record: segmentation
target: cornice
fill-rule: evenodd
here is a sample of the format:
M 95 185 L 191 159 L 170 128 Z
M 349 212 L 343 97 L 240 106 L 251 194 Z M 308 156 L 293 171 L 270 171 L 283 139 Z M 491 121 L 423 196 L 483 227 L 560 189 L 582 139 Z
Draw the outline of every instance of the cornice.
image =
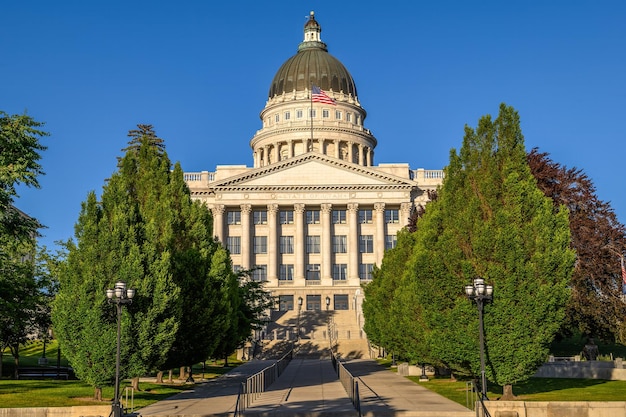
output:
M 265 176 L 274 172 L 281 171 L 308 161 L 317 161 L 343 170 L 357 173 L 388 182 L 380 187 L 390 187 L 394 185 L 411 187 L 417 185 L 412 181 L 402 178 L 364 166 L 347 162 L 343 160 L 329 157 L 323 154 L 315 152 L 309 152 L 280 162 L 262 167 L 252 169 L 245 173 L 228 178 L 210 184 L 210 189 L 216 190 L 217 189 L 223 190 L 229 187 L 245 187 L 242 182 Z M 284 186 L 288 188 L 292 188 L 295 186 Z M 344 186 L 337 185 L 339 188 Z M 354 187 L 353 184 L 348 187 Z

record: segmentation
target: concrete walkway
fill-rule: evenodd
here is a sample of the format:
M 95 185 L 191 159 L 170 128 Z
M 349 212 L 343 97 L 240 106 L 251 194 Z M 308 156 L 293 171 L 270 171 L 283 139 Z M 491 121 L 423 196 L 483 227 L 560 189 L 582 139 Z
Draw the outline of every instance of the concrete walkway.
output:
M 232 417 L 234 412 L 240 385 L 250 376 L 273 364 L 276 360 L 253 360 L 234 369 L 228 373 L 216 379 L 197 385 L 193 390 L 185 391 L 167 399 L 138 410 L 135 413 L 143 417 L 152 416 L 191 416 Z
M 362 416 L 377 416 L 428 417 L 432 416 L 443 417 L 475 417 L 475 412 L 468 409 L 455 402 L 435 393 L 420 385 L 381 366 L 373 360 L 352 360 L 344 363 L 346 369 L 359 381 L 359 390 L 361 401 Z
M 245 410 L 245 417 L 333 417 L 358 415 L 346 393 L 328 359 L 306 359 L 294 358 L 278 380 Z M 374 360 L 352 360 L 344 363 L 346 367 L 358 380 L 362 415 L 367 417 L 476 417 L 474 412 L 378 365 Z M 141 409 L 136 413 L 142 416 L 173 416 L 218 417 L 233 416 L 239 385 L 249 376 L 272 364 L 274 361 L 257 361 L 248 363 L 215 380 L 199 385 L 194 389 Z

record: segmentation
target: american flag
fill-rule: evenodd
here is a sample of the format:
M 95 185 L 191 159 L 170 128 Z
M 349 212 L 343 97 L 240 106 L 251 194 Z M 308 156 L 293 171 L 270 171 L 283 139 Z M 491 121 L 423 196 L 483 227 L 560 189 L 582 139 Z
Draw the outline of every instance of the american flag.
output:
M 330 97 L 322 90 L 318 87 L 314 85 L 312 85 L 312 102 L 334 105 L 336 104 L 334 99 Z

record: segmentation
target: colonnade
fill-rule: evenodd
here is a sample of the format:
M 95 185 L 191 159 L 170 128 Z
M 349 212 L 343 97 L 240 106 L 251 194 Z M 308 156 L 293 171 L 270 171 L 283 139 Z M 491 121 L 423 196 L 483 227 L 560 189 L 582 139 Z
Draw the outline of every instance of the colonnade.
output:
M 288 225 L 289 231 L 286 235 L 293 235 L 294 247 L 293 254 L 287 254 L 293 260 L 294 270 L 293 286 L 306 285 L 306 266 L 312 255 L 307 253 L 306 242 L 312 226 L 307 224 L 305 216 L 306 210 L 320 210 L 320 220 L 313 235 L 320 235 L 320 253 L 313 255 L 315 259 L 319 259 L 320 269 L 321 285 L 329 285 L 338 284 L 332 279 L 333 261 L 340 257 L 346 260 L 338 263 L 347 263 L 347 285 L 356 285 L 360 282 L 359 265 L 365 263 L 380 265 L 385 251 L 385 236 L 391 234 L 395 235 L 398 229 L 405 225 L 410 213 L 410 202 L 388 208 L 399 209 L 400 224 L 390 229 L 385 222 L 385 202 L 378 202 L 371 205 L 360 205 L 356 202 L 341 206 L 324 203 L 317 205 L 307 205 L 300 203 L 281 205 L 274 203 L 263 205 L 242 204 L 238 206 L 215 205 L 211 207 L 214 217 L 214 233 L 220 242 L 226 242 L 230 229 L 225 221 L 224 214 L 228 211 L 241 211 L 241 245 L 239 261 L 243 269 L 250 269 L 257 264 L 267 264 L 267 280 L 277 286 L 282 258 L 279 246 L 281 231 L 285 229 L 284 225 L 279 224 L 279 210 L 293 210 L 293 225 Z M 253 208 L 267 211 L 267 253 L 260 255 L 255 255 L 252 247 L 255 234 L 255 226 L 252 221 Z M 333 235 L 343 235 L 347 235 L 347 254 L 333 254 Z M 359 238 L 360 234 L 373 235 L 373 253 L 359 253 Z M 333 208 L 346 210 L 346 225 L 333 225 L 332 214 Z M 373 219 L 372 224 L 360 224 L 358 214 L 360 209 L 372 209 Z M 334 226 L 341 226 L 345 232 L 337 233 Z

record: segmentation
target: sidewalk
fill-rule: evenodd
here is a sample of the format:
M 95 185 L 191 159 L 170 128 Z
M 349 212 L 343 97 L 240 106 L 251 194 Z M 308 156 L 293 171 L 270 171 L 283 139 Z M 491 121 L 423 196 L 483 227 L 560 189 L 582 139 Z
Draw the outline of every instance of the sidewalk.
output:
M 151 416 L 180 416 L 185 415 L 221 417 L 232 417 L 234 411 L 240 384 L 250 376 L 273 364 L 276 360 L 253 360 L 234 369 L 228 373 L 216 379 L 197 385 L 193 390 L 185 391 L 167 399 L 138 410 L 134 413 L 144 417 Z
M 355 417 L 357 413 L 338 379 L 329 359 L 302 359 L 295 357 L 277 381 L 245 410 L 245 417 Z M 362 416 L 367 417 L 476 417 L 474 412 L 411 381 L 379 365 L 374 360 L 352 360 L 344 363 L 346 368 L 358 379 Z M 143 417 L 156 416 L 232 417 L 240 384 L 250 376 L 275 362 L 256 360 L 240 366 L 224 376 L 198 386 L 193 390 L 187 391 L 139 410 L 137 414 Z
M 330 360 L 326 359 L 302 359 L 294 358 L 279 379 L 273 384 L 245 411 L 245 417 L 281 417 L 304 416 L 310 417 L 321 416 L 357 416 L 356 411 L 337 377 Z
M 398 374 L 383 367 L 372 360 L 352 360 L 344 363 L 349 372 L 358 380 L 362 415 L 367 417 L 376 416 L 428 417 L 432 416 L 443 417 L 475 417 L 475 412 L 470 410 L 459 404 L 421 386 Z

